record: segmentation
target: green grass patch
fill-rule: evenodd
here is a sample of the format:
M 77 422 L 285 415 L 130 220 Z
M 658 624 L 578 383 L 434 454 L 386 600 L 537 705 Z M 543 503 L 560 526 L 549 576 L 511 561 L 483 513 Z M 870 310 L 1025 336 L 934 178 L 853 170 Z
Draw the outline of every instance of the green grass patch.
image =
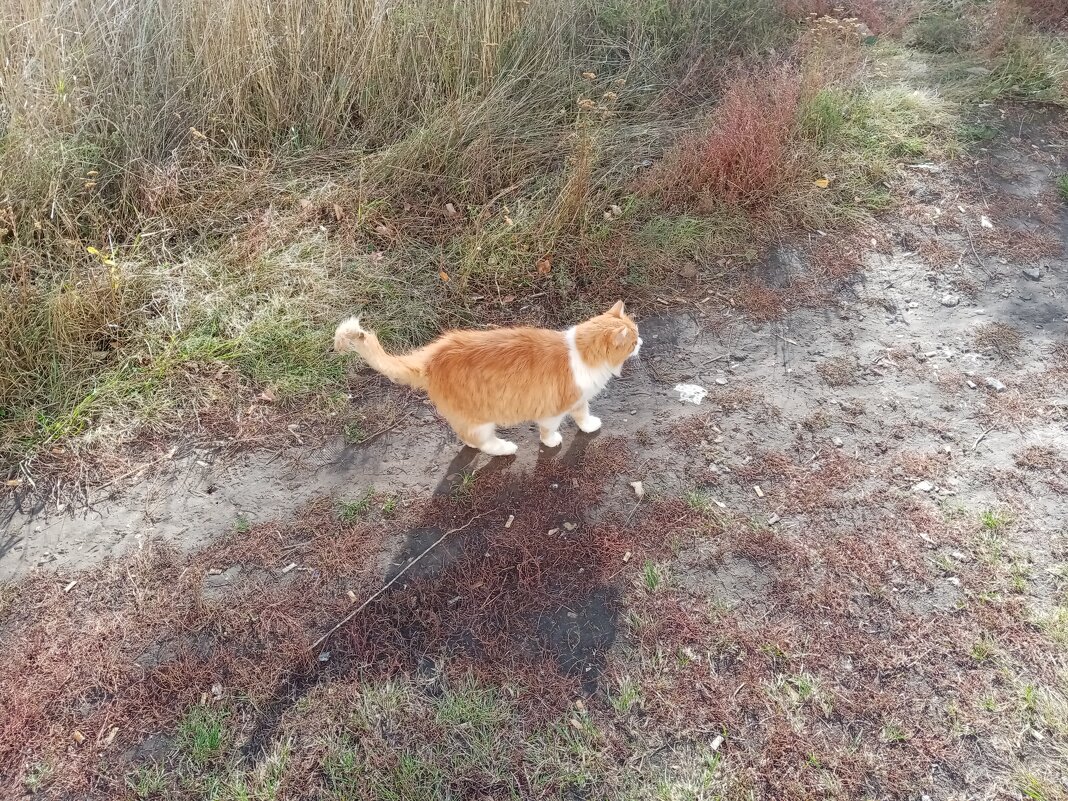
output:
M 1056 188 L 1059 198 L 1066 203 L 1068 203 L 1068 175 L 1059 175 L 1056 180 Z
M 176 736 L 176 749 L 180 759 L 195 769 L 201 770 L 220 762 L 231 746 L 231 732 L 229 724 L 230 712 L 225 709 L 204 704 L 198 704 L 189 709 L 178 725 Z

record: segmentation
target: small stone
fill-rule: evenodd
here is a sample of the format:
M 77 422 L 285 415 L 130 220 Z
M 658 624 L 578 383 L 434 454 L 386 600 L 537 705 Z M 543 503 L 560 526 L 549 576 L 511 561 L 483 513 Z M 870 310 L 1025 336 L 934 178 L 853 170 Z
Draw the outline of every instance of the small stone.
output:
M 842 439 L 838 437 L 833 437 L 832 442 L 836 448 L 841 448 L 845 445 Z
M 1040 281 L 1042 277 L 1042 270 L 1038 267 L 1029 267 L 1022 270 L 1024 276 L 1031 280 Z
M 715 378 L 715 384 L 722 386 L 726 386 L 728 382 L 725 376 L 719 376 Z
M 977 385 L 973 381 L 969 380 L 967 380 L 967 386 L 971 389 L 977 389 Z
M 991 377 L 986 377 L 984 380 L 984 384 L 989 388 L 998 393 L 1003 392 L 1008 388 L 1002 382 L 995 378 Z
M 913 488 L 914 491 L 925 492 L 925 493 L 930 492 L 935 488 L 931 481 L 923 480 L 914 485 Z
M 577 528 L 577 524 L 570 522 L 564 522 L 563 525 L 564 529 L 569 532 L 574 530 Z
M 960 301 L 960 296 L 950 293 L 945 293 L 940 300 L 941 305 L 947 307 L 954 307 L 958 305 Z

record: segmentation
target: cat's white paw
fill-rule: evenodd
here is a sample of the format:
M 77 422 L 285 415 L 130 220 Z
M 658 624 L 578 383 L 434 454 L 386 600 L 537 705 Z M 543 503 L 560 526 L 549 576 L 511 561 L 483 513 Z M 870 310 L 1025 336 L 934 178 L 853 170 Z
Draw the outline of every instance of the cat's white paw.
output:
M 589 415 L 580 422 L 576 422 L 579 428 L 582 432 L 588 433 L 592 433 L 597 431 L 601 428 L 602 422 L 599 417 Z
M 561 445 L 562 441 L 562 435 L 557 431 L 542 437 L 541 441 L 547 448 L 555 448 Z
M 492 456 L 509 456 L 515 454 L 517 450 L 516 443 L 498 438 L 494 438 L 483 444 L 480 448 L 482 452 Z

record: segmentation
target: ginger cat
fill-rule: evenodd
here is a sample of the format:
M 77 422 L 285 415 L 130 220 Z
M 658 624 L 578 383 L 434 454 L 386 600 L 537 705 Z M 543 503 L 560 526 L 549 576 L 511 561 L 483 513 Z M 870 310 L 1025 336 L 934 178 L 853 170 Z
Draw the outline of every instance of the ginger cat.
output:
M 562 332 L 535 328 L 515 328 L 480 331 L 449 331 L 424 347 L 402 355 L 386 354 L 374 333 L 363 329 L 358 318 L 347 319 L 336 329 L 334 347 L 337 352 L 355 352 L 391 381 L 425 390 L 434 405 L 464 443 L 494 457 L 515 454 L 518 445 L 496 436 L 495 427 L 537 421 L 542 444 L 553 449 L 563 442 L 558 429 L 566 415 L 572 416 L 583 433 L 599 430 L 602 421 L 589 413 L 589 400 L 599 393 L 613 376 L 620 376 L 624 361 L 638 354 L 642 341 L 635 323 L 625 312 L 622 300 L 607 311 Z

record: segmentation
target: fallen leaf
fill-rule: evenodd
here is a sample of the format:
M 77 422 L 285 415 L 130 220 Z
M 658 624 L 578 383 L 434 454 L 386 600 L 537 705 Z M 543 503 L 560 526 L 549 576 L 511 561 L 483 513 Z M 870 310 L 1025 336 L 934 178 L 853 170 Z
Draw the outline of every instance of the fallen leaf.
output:
M 80 745 L 84 742 L 86 738 L 84 734 L 79 730 L 75 730 L 71 736 L 76 744 Z
M 501 305 L 508 305 L 515 301 L 516 297 L 515 295 L 508 295 L 500 300 Z
M 544 275 L 550 273 L 552 266 L 552 256 L 547 256 L 536 263 L 536 268 L 538 273 Z
M 448 273 L 443 270 L 439 272 L 439 278 L 444 282 L 448 282 L 450 279 Z
M 10 479 L 5 482 L 5 486 L 10 488 L 14 488 L 19 487 L 22 483 L 22 479 Z
M 582 77 L 588 80 L 592 80 L 596 78 L 596 73 L 588 71 L 582 73 Z
M 312 204 L 310 200 L 305 198 L 300 200 L 299 203 L 300 207 L 304 210 L 307 210 L 311 208 Z
M 270 388 L 265 388 L 257 397 L 258 399 L 269 403 L 275 401 L 275 396 Z
M 455 207 L 452 203 L 447 203 L 445 206 L 445 210 L 447 214 L 451 217 L 456 216 L 458 212 Z
M 564 522 L 563 525 L 564 529 L 569 532 L 574 530 L 577 528 L 577 524 L 570 522 Z
M 344 216 L 344 212 L 342 208 L 338 203 L 333 203 L 333 209 L 334 215 L 337 221 L 341 221 Z
M 109 747 L 114 741 L 119 731 L 119 726 L 113 726 L 107 735 L 100 744 L 103 748 Z
M 577 730 L 581 730 L 582 726 L 581 722 L 575 718 L 570 719 L 570 725 Z
M 816 187 L 821 188 L 827 188 L 829 185 L 829 179 L 825 178 L 820 178 L 813 182 Z

